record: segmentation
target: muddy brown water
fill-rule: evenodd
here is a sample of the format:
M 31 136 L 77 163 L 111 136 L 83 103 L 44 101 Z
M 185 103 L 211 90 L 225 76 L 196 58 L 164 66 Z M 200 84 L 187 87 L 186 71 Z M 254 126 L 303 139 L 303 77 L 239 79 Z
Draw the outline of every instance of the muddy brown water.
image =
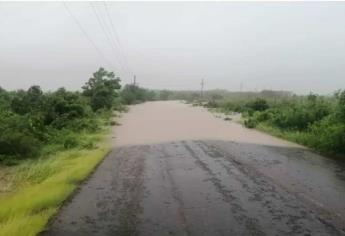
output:
M 170 102 L 152 102 L 134 106 L 120 120 L 121 125 L 114 129 L 114 150 L 100 165 L 87 182 L 81 186 L 73 198 L 65 204 L 44 235 L 196 235 L 345 235 L 345 168 L 343 164 L 316 154 L 303 147 L 254 130 L 247 129 L 236 123 L 218 119 L 203 108 L 193 107 L 176 101 Z

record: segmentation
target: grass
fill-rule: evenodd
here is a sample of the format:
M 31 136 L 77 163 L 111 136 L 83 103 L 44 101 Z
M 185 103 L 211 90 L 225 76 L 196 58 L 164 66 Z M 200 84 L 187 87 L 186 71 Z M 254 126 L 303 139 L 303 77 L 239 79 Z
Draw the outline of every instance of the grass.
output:
M 267 123 L 263 122 L 261 122 L 254 128 L 256 129 L 274 136 L 277 137 L 293 142 L 303 145 L 309 146 L 307 141 L 309 137 L 310 138 L 306 132 L 290 131 L 284 131 L 278 128 L 272 126 Z M 213 113 L 222 113 L 226 115 L 228 115 L 232 113 L 232 111 L 226 110 L 220 107 L 221 108 L 209 108 L 208 110 Z M 236 122 L 240 124 L 244 125 L 245 117 L 241 116 L 241 118 L 237 121 Z
M 293 142 L 303 145 L 309 146 L 307 141 L 310 136 L 309 134 L 305 132 L 293 131 L 284 131 L 278 128 L 277 128 L 265 123 L 266 122 L 260 122 L 255 128 L 259 130 L 277 137 Z
M 52 154 L 48 157 L 35 160 L 29 160 L 13 167 L 8 167 L 8 172 L 11 178 L 7 177 L 7 181 L 11 181 L 10 187 L 8 191 L 0 195 L 0 236 L 28 236 L 35 235 L 44 230 L 49 220 L 58 210 L 64 201 L 75 189 L 78 184 L 85 179 L 110 150 L 110 146 L 107 140 L 105 132 L 97 134 L 83 134 L 82 138 L 92 140 L 98 140 L 96 147 L 80 148 L 76 148 Z

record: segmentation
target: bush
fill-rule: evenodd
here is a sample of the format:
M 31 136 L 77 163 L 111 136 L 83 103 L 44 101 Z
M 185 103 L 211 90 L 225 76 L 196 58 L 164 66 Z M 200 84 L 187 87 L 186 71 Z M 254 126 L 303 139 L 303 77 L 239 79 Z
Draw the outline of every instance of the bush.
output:
M 111 127 L 112 126 L 116 126 L 121 125 L 119 123 L 113 120 L 111 121 L 110 122 Z
M 345 90 L 336 92 L 333 97 L 327 97 L 319 96 L 315 94 L 311 94 L 307 96 L 295 96 L 287 100 L 275 100 L 269 104 L 266 100 L 259 98 L 253 101 L 239 101 L 223 102 L 220 106 L 220 110 L 225 113 L 229 111 L 240 111 L 245 119 L 244 125 L 249 128 L 254 128 L 260 125 L 259 128 L 264 130 L 274 135 L 281 137 L 306 145 L 322 152 L 340 155 L 345 155 Z
M 324 101 L 324 99 L 319 98 L 315 100 L 315 99 L 308 98 L 307 100 L 296 101 L 288 103 L 284 103 L 276 105 L 275 107 L 267 110 L 269 114 L 267 118 L 269 119 L 272 124 L 280 128 L 284 129 L 304 131 L 312 124 L 321 120 L 332 112 L 332 105 L 328 102 Z
M 86 142 L 82 144 L 82 148 L 89 149 L 94 149 L 96 147 L 94 143 L 95 142 L 89 141 Z
M 261 98 L 257 98 L 257 99 L 253 101 L 246 104 L 246 107 L 252 110 L 257 111 L 263 111 L 269 108 L 269 106 L 266 100 Z
M 244 121 L 244 125 L 248 128 L 254 128 L 256 127 L 258 123 L 256 119 L 252 118 L 248 118 L 250 119 L 247 119 Z
M 78 119 L 70 122 L 67 128 L 76 132 L 85 131 L 94 132 L 100 129 L 100 122 L 95 118 L 81 118 L 83 119 Z
M 340 153 L 345 154 L 345 124 L 335 121 L 332 117 L 328 117 L 328 118 L 321 121 L 313 124 L 309 129 L 310 137 L 307 142 L 308 145 L 313 147 L 321 151 L 332 153 Z
M 226 112 L 232 111 L 236 112 L 240 112 L 244 111 L 244 107 L 243 104 L 240 103 L 226 102 L 221 105 L 222 110 Z
M 68 149 L 80 146 L 78 136 L 83 132 L 94 132 L 100 129 L 101 125 L 109 125 L 109 119 L 113 111 L 113 105 L 120 109 L 125 109 L 120 103 L 115 103 L 115 100 L 119 102 L 117 90 L 120 89 L 119 78 L 102 68 L 93 74 L 93 78 L 89 79 L 83 88 L 83 93 L 77 92 L 71 92 L 61 88 L 54 92 L 43 92 L 39 86 L 32 86 L 27 91 L 21 90 L 13 92 L 8 92 L 0 87 L 0 161 L 5 162 L 10 159 L 22 159 L 40 156 L 41 152 L 45 154 L 54 152 L 63 148 Z M 90 144 L 86 147 L 90 147 L 94 144 Z
M 265 110 L 267 111 L 259 112 L 255 112 L 253 115 L 255 119 L 259 122 L 262 122 L 272 119 L 273 114 L 271 110 Z
M 79 144 L 77 137 L 73 135 L 69 135 L 64 138 L 63 145 L 65 149 L 69 149 L 77 147 Z
M 122 102 L 122 103 L 127 105 L 134 104 L 142 103 L 142 102 L 155 100 L 156 99 L 156 95 L 154 91 L 152 91 L 145 89 L 133 84 L 126 84 L 120 94 Z
M 5 156 L 9 158 L 17 158 L 22 159 L 26 157 L 37 157 L 39 153 L 41 148 L 41 144 L 38 139 L 37 139 L 31 135 L 26 134 L 18 132 L 9 132 L 1 134 L 0 139 L 0 155 Z

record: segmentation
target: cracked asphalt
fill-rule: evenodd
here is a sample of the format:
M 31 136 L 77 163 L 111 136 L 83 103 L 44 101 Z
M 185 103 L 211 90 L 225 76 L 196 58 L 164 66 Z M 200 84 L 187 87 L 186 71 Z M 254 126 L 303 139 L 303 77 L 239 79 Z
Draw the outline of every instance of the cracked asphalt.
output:
M 168 235 L 337 235 L 345 235 L 345 168 L 343 164 L 316 154 L 303 147 L 277 139 L 257 131 L 249 130 L 235 123 L 215 118 L 212 114 L 200 108 L 194 108 L 178 102 L 152 102 L 132 107 L 129 113 L 124 115 L 120 121 L 122 125 L 114 130 L 114 150 L 106 157 L 93 174 L 78 190 L 72 199 L 66 203 L 43 235 L 121 235 L 163 236 Z

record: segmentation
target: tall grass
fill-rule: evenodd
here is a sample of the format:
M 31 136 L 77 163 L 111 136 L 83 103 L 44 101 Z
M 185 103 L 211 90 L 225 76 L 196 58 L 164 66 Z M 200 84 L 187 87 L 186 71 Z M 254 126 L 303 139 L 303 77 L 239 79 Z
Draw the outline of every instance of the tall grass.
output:
M 0 236 L 27 236 L 36 235 L 44 229 L 48 221 L 57 211 L 63 202 L 73 191 L 80 182 L 87 177 L 96 166 L 105 156 L 110 150 L 110 146 L 104 133 L 98 136 L 100 140 L 97 147 L 86 149 L 77 148 L 60 152 L 54 154 L 47 158 L 38 160 L 30 160 L 12 168 L 16 168 L 11 172 L 16 174 L 12 180 L 17 188 L 7 194 L 0 195 Z M 88 135 L 93 139 L 97 139 L 95 135 Z
M 292 130 L 285 131 L 271 125 L 267 123 L 264 122 L 257 124 L 256 129 L 265 132 L 277 137 L 288 140 L 289 141 L 298 143 L 304 145 L 308 145 L 308 144 L 307 140 L 310 138 L 310 134 L 306 133 L 307 132 L 295 131 L 290 131 Z

